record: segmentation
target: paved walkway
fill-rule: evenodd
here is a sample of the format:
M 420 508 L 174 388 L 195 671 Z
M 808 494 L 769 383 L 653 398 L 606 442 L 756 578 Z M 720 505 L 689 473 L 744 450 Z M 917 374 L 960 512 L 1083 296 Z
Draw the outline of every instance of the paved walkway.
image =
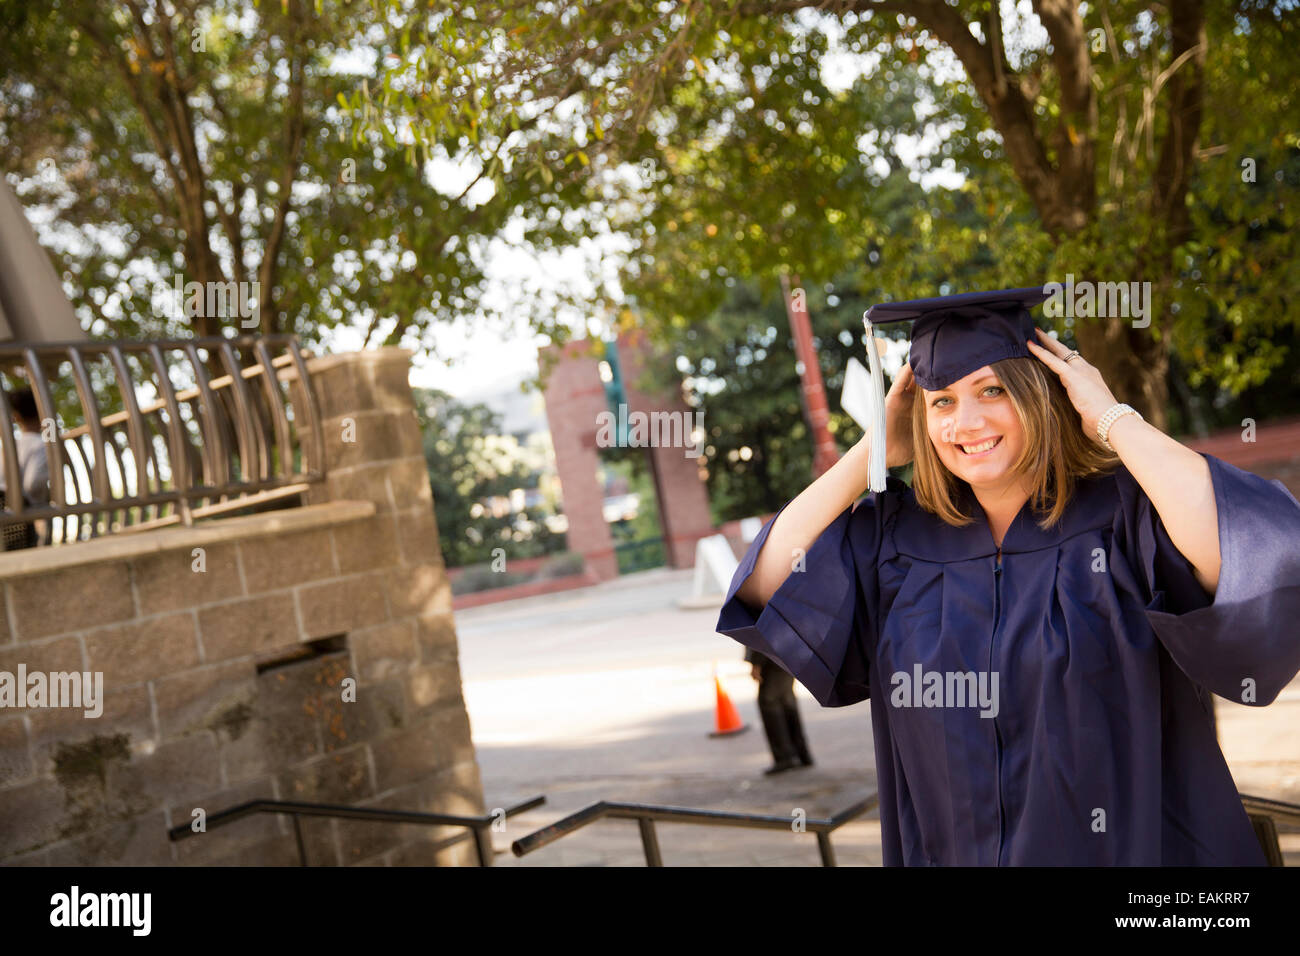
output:
M 635 822 L 606 819 L 519 860 L 509 853 L 509 842 L 601 799 L 788 815 L 827 816 L 875 791 L 869 706 L 823 709 L 796 685 L 815 767 L 767 778 L 761 772 L 770 762 L 755 703 L 755 688 L 739 645 L 713 632 L 717 608 L 682 610 L 675 602 L 690 591 L 692 572 L 660 569 L 631 575 L 594 587 L 466 610 L 456 613 L 465 694 L 487 800 L 493 808 L 544 792 L 547 804 L 509 820 L 506 831 L 495 835 L 499 866 L 645 865 Z M 1240 790 L 1300 804 L 1300 684 L 1297 680 L 1270 708 L 1250 708 L 1219 701 L 1221 741 Z M 812 834 L 671 824 L 656 825 L 665 865 L 821 865 Z M 874 814 L 837 832 L 833 839 L 839 865 L 880 865 L 879 823 Z M 714 664 L 750 731 L 727 738 L 711 738 L 714 702 L 712 676 Z M 1289 865 L 1300 865 L 1300 834 L 1282 836 Z

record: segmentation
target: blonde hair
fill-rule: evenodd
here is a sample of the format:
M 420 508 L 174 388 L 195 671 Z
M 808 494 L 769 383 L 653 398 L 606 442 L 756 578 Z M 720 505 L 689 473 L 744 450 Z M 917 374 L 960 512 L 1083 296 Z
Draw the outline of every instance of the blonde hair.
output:
M 1110 471 L 1119 465 L 1119 458 L 1084 434 L 1079 416 L 1059 378 L 1034 357 L 1021 357 L 1002 360 L 991 364 L 1014 407 L 1024 434 L 1023 451 L 1012 467 L 1014 475 L 1029 475 L 1031 483 L 1030 505 L 1040 515 L 1039 526 L 1045 530 L 1060 521 L 1078 479 Z M 958 487 L 965 484 L 943 465 L 930 439 L 927 424 L 928 405 L 919 391 L 913 405 L 912 426 L 914 455 L 913 488 L 918 504 L 951 525 L 962 526 L 975 520 L 959 508 Z

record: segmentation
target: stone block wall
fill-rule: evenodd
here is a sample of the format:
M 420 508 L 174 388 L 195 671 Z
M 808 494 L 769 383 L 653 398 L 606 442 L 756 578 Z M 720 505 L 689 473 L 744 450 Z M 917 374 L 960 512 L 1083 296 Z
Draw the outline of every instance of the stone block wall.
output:
M 92 719 L 76 709 L 0 707 L 0 864 L 136 865 L 297 864 L 297 847 L 289 817 L 259 814 L 173 844 L 166 829 L 191 822 L 197 807 L 208 814 L 259 797 L 463 814 L 483 813 L 482 789 L 461 689 L 450 587 L 442 565 L 419 431 L 407 382 L 409 352 L 390 349 L 314 359 L 311 373 L 322 411 L 328 479 L 312 489 L 310 506 L 27 552 L 0 553 L 0 672 L 103 672 L 103 715 Z M 309 865 L 473 864 L 471 842 L 435 851 L 432 845 L 457 829 L 308 818 L 301 821 Z M 344 681 L 355 679 L 355 701 L 344 700 Z

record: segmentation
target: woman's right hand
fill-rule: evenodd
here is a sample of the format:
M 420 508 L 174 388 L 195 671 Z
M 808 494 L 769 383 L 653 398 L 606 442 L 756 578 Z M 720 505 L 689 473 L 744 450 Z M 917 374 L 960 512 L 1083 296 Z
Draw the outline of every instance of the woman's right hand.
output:
M 911 462 L 914 456 L 912 425 L 913 407 L 918 391 L 909 363 L 904 363 L 899 374 L 894 380 L 885 400 L 886 430 L 886 466 L 890 468 L 901 467 Z

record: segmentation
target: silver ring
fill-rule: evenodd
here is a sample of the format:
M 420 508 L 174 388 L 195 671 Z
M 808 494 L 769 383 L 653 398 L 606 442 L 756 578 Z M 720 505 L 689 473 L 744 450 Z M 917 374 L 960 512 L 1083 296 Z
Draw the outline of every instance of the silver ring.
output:
M 1069 354 L 1063 359 L 1067 363 L 1075 358 L 1081 358 L 1080 353 L 1076 350 L 1071 350 Z

